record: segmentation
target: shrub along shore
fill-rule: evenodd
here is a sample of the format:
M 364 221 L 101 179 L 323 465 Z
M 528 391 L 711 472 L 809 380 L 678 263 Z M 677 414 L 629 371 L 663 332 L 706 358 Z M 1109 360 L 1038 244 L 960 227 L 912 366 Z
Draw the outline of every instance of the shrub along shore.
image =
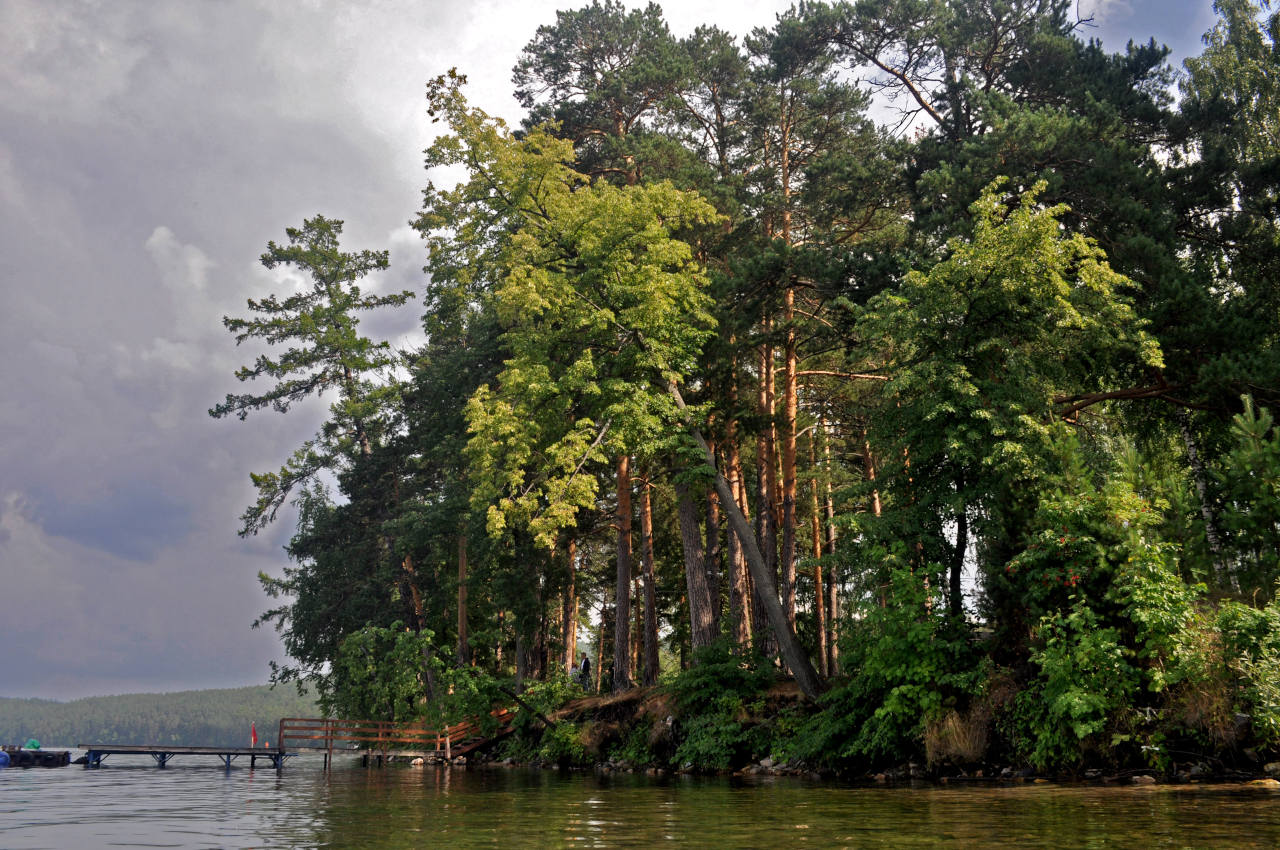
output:
M 1187 703 L 1149 710 L 1118 704 L 1106 722 L 1107 736 L 1077 736 L 1074 729 L 1055 729 L 1025 708 L 1026 691 L 1020 692 L 1007 672 L 991 674 L 969 701 L 926 716 L 898 693 L 876 702 L 864 683 L 841 678 L 817 704 L 805 698 L 796 683 L 715 647 L 695 666 L 658 685 L 601 696 L 582 696 L 579 687 L 564 680 L 531 688 L 524 698 L 554 725 L 547 725 L 528 710 L 518 711 L 514 734 L 469 758 L 469 763 L 500 763 L 615 772 L 801 775 L 812 779 L 977 781 L 1051 779 L 1120 782 L 1260 781 L 1280 785 L 1280 754 L 1252 716 L 1232 710 L 1214 718 L 1223 725 L 1205 726 L 1205 705 L 1230 706 L 1230 693 L 1210 693 L 1205 683 L 1184 691 Z M 1071 749 L 1056 750 L 1057 761 L 1043 756 L 1046 746 L 1037 735 L 1066 733 Z

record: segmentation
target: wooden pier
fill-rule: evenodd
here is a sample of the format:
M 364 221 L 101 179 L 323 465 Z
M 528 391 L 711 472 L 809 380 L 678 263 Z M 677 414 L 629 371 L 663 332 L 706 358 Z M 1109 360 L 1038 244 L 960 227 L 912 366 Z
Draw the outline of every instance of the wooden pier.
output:
M 97 769 L 108 756 L 117 755 L 150 756 L 161 769 L 176 756 L 216 756 L 228 771 L 236 758 L 247 757 L 252 768 L 261 759 L 280 771 L 286 759 L 297 755 L 297 749 L 323 752 L 325 769 L 330 768 L 335 751 L 364 756 L 366 764 L 375 757 L 379 765 L 393 756 L 421 756 L 449 760 L 467 754 L 510 732 L 513 713 L 509 708 L 493 711 L 487 728 L 498 730 L 486 737 L 485 728 L 478 720 L 470 720 L 440 729 L 427 728 L 423 725 L 319 718 L 285 718 L 280 721 L 275 748 L 196 747 L 183 746 L 95 744 L 79 744 L 79 748 L 86 751 L 85 767 Z
M 414 724 L 320 718 L 284 718 L 280 722 L 276 740 L 282 748 L 287 744 L 300 748 L 323 751 L 325 768 L 330 767 L 335 751 L 363 756 L 367 764 L 371 758 L 376 758 L 378 764 L 393 756 L 420 756 L 448 760 L 467 754 L 510 732 L 510 723 L 514 715 L 510 708 L 491 711 L 491 726 L 498 726 L 497 734 L 486 738 L 482 724 L 475 718 L 440 729 Z
M 176 756 L 215 756 L 222 760 L 225 768 L 229 769 L 233 761 L 243 756 L 249 758 L 251 767 L 256 766 L 257 760 L 264 760 L 278 770 L 283 767 L 284 760 L 291 755 L 280 748 L 180 747 L 176 746 L 96 744 L 78 744 L 79 748 L 87 751 L 86 768 L 97 768 L 106 757 L 113 755 L 149 755 L 161 769 Z

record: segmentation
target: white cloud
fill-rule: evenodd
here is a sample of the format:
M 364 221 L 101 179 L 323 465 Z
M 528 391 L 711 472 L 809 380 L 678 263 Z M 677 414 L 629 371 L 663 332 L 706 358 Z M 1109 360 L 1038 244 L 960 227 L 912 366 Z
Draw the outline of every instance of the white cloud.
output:
M 144 244 L 144 249 L 159 273 L 170 307 L 168 316 L 156 324 L 163 334 L 152 337 L 147 345 L 139 350 L 131 346 L 116 345 L 118 376 L 132 376 L 135 359 L 153 369 L 195 373 L 209 367 L 211 343 L 224 332 L 219 321 L 221 315 L 210 293 L 209 276 L 217 264 L 198 246 L 181 242 L 166 225 L 156 227 Z M 170 396 L 162 408 L 151 413 L 152 422 L 165 429 L 174 428 L 180 421 L 175 408 L 176 397 Z
M 175 292 L 184 293 L 192 289 L 199 291 L 205 290 L 209 271 L 215 264 L 198 246 L 180 243 L 168 227 L 162 225 L 155 228 L 144 247 L 161 272 L 164 283 Z
M 1133 15 L 1133 8 L 1131 0 L 1078 0 L 1077 11 L 1080 17 L 1086 19 L 1092 16 L 1094 24 L 1099 25 L 1126 20 Z

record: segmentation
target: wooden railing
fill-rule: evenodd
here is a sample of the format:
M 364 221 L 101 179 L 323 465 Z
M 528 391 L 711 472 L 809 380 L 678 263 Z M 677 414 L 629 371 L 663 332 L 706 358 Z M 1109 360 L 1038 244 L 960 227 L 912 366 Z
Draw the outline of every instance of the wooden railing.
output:
M 371 751 L 385 757 L 392 748 L 439 755 L 449 758 L 475 749 L 467 744 L 484 735 L 484 728 L 476 717 L 437 730 L 421 724 L 402 724 L 390 722 L 334 719 L 330 718 L 285 718 L 280 720 L 277 736 L 279 750 L 298 749 L 324 750 L 326 767 L 330 765 L 335 747 Z M 509 708 L 490 712 L 500 729 L 507 727 L 514 713 Z

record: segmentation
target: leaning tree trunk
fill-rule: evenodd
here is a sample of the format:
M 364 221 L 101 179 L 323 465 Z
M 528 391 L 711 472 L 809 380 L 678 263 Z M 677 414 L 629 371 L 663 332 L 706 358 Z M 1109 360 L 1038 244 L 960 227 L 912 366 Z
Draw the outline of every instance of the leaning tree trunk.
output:
M 717 468 L 715 474 L 715 487 L 726 510 L 731 527 L 743 542 L 748 566 L 783 661 L 804 694 L 811 699 L 817 699 L 824 689 L 824 684 L 798 640 L 778 597 L 775 581 L 753 536 L 747 519 L 737 507 L 727 479 Z M 715 457 L 699 429 L 689 423 L 689 432 L 699 447 L 706 463 L 715 470 Z M 686 406 L 677 386 L 670 381 L 668 390 L 678 408 L 685 412 Z

